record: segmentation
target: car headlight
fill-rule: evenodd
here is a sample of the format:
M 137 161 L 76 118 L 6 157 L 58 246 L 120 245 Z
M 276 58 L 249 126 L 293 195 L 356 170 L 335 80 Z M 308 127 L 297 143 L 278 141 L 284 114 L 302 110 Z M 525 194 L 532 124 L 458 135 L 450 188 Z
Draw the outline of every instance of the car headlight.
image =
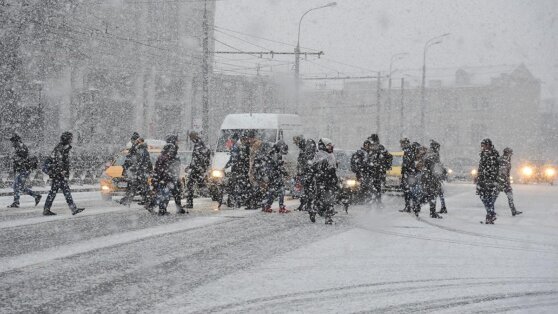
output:
M 214 178 L 223 178 L 224 176 L 224 171 L 222 170 L 212 170 L 211 173 L 211 177 Z
M 447 173 L 448 171 L 448 174 L 452 174 L 453 172 L 453 170 L 452 169 L 448 169 Z
M 549 168 L 545 169 L 545 175 L 548 177 L 552 177 L 556 175 L 556 170 L 552 168 Z
M 354 187 L 358 184 L 357 180 L 351 179 L 349 179 L 344 181 L 345 186 L 350 187 Z
M 106 185 L 102 185 L 101 188 L 102 191 L 110 191 L 110 187 Z
M 529 166 L 524 166 L 526 167 L 523 167 L 521 171 L 523 175 L 528 176 L 528 177 L 532 175 L 533 175 L 534 170 L 533 169 L 533 168 Z
M 476 176 L 478 173 L 477 169 L 473 169 L 471 172 L 472 177 L 473 176 Z

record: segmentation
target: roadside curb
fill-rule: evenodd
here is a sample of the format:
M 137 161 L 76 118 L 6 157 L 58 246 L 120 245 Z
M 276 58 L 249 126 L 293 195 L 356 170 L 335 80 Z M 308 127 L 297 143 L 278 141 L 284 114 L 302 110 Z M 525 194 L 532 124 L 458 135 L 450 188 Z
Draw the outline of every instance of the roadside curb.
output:
M 100 191 L 98 187 L 94 188 L 93 187 L 87 188 L 74 188 L 70 187 L 71 192 L 91 192 Z M 13 196 L 14 194 L 13 190 L 12 192 L 0 192 L 0 197 L 5 196 Z M 42 195 L 44 194 L 48 194 L 49 190 L 35 190 L 37 191 L 33 191 Z

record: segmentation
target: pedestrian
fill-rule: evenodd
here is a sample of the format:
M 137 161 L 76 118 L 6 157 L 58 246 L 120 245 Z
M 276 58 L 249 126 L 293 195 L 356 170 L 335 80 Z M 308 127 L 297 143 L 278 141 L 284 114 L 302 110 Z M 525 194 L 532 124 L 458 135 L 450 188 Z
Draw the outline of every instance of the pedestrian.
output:
M 178 135 L 169 135 L 166 139 L 167 144 L 172 144 L 173 146 L 172 159 L 169 167 L 170 177 L 172 179 L 170 191 L 175 203 L 177 214 L 184 214 L 188 213 L 182 205 L 182 198 L 184 186 L 183 186 L 180 174 L 181 174 L 181 167 L 182 163 L 178 154 L 179 149 L 178 142 Z
M 330 139 L 326 138 L 321 138 L 318 143 L 318 150 L 312 163 L 312 169 L 314 173 L 316 185 L 316 191 L 315 200 L 316 208 L 309 209 L 311 222 L 315 222 L 316 209 L 318 214 L 325 216 L 325 224 L 333 224 L 333 219 L 332 218 L 335 213 L 334 207 L 336 196 L 336 191 L 338 187 L 338 178 L 336 173 L 337 163 L 335 156 L 333 153 L 334 145 Z
M 262 177 L 263 181 L 266 186 L 266 197 L 263 206 L 262 211 L 267 212 L 272 212 L 271 206 L 276 198 L 278 198 L 279 204 L 279 213 L 286 213 L 290 212 L 286 207 L 284 203 L 285 190 L 284 189 L 284 178 L 287 174 L 284 163 L 283 158 L 288 152 L 288 145 L 281 140 L 274 144 L 264 160 L 255 163 L 262 165 L 257 170 L 257 177 Z
M 402 138 L 400 141 L 400 145 L 403 152 L 402 162 L 401 169 L 401 187 L 403 194 L 405 203 L 404 208 L 399 212 L 411 212 L 411 194 L 408 180 L 409 172 L 412 163 L 414 163 L 415 156 L 414 156 L 410 141 L 408 138 Z
M 298 210 L 308 210 L 313 207 L 315 198 L 316 188 L 314 174 L 311 167 L 317 151 L 317 147 L 316 142 L 312 139 L 306 139 L 305 144 L 304 161 L 304 165 L 302 169 L 302 174 L 303 192 L 304 202 L 301 198 L 301 205 L 304 206 Z
M 206 146 L 197 132 L 190 132 L 189 137 L 194 144 L 192 159 L 189 166 L 189 172 L 186 187 L 186 203 L 185 208 L 193 208 L 193 198 L 195 185 L 199 188 L 205 186 L 205 180 L 210 162 L 210 150 Z
M 70 173 L 70 163 L 69 156 L 72 146 L 73 134 L 70 132 L 63 132 L 60 138 L 60 142 L 54 149 L 50 156 L 45 161 L 43 169 L 49 176 L 52 181 L 50 190 L 46 199 L 43 212 L 44 216 L 57 215 L 50 210 L 57 193 L 61 189 L 65 197 L 65 199 L 73 215 L 83 211 L 85 208 L 78 208 L 74 203 L 68 181 Z
M 120 200 L 120 204 L 124 205 L 128 205 L 130 204 L 135 193 L 136 188 L 136 177 L 137 165 L 139 158 L 136 148 L 137 146 L 137 140 L 141 137 L 137 132 L 133 132 L 133 133 L 130 139 L 130 147 L 126 155 L 125 160 L 122 166 L 122 175 L 126 181 L 126 192 L 124 197 Z
M 372 182 L 371 165 L 369 159 L 369 155 L 371 151 L 371 143 L 368 139 L 363 142 L 362 147 L 354 153 L 351 157 L 351 171 L 355 173 L 357 181 L 360 183 L 360 192 L 359 199 L 366 202 L 372 198 L 372 193 L 373 187 Z
M 38 205 L 41 199 L 41 195 L 37 192 L 33 192 L 26 184 L 28 178 L 32 170 L 36 169 L 38 161 L 36 157 L 30 157 L 28 148 L 22 141 L 21 137 L 17 134 L 13 134 L 10 140 L 14 149 L 13 163 L 14 179 L 13 186 L 14 196 L 14 200 L 12 204 L 7 207 L 10 208 L 19 208 L 20 202 L 20 197 L 21 193 L 27 194 L 34 198 L 36 207 Z
M 511 171 L 511 158 L 513 154 L 513 150 L 507 146 L 503 151 L 503 153 L 499 160 L 499 177 L 498 175 L 499 190 L 504 192 L 508 199 L 508 203 L 513 216 L 518 215 L 523 213 L 520 211 L 516 210 L 514 203 L 513 196 L 513 190 L 512 190 L 510 177 Z
M 245 209 L 254 209 L 261 208 L 263 198 L 265 194 L 264 187 L 262 187 L 260 178 L 257 177 L 257 169 L 261 166 L 261 162 L 265 157 L 265 152 L 269 150 L 271 146 L 269 143 L 264 143 L 259 137 L 256 130 L 249 130 L 247 134 L 249 146 L 249 168 L 248 175 L 251 187 L 250 194 L 248 198 L 248 203 Z
M 408 185 L 410 196 L 410 207 L 414 214 L 418 217 L 420 212 L 423 201 L 423 197 L 424 193 L 422 181 L 422 167 L 423 163 L 422 158 L 426 151 L 419 143 L 413 142 L 410 146 L 409 150 L 410 150 L 409 156 L 413 158 L 409 160 L 408 166 L 405 172 L 406 180 L 406 184 Z
M 430 206 L 430 218 L 441 218 L 436 211 L 436 199 L 440 197 L 441 209 L 440 213 L 447 213 L 447 209 L 446 209 L 442 183 L 447 176 L 447 171 L 441 162 L 439 152 L 440 148 L 440 144 L 432 139 L 429 149 L 424 157 L 425 163 L 424 175 L 426 196 Z
M 480 160 L 477 172 L 476 183 L 476 191 L 485 207 L 487 213 L 485 223 L 488 224 L 494 224 L 496 217 L 494 205 L 498 195 L 498 187 L 499 163 L 499 155 L 497 151 L 494 147 L 490 139 L 486 138 L 481 141 L 481 145 Z
M 386 181 L 387 171 L 391 169 L 393 157 L 380 142 L 378 134 L 373 134 L 367 139 L 371 142 L 368 161 L 369 165 L 370 176 L 372 191 L 372 202 L 382 209 L 383 205 L 381 198 L 383 193 L 382 188 Z
M 156 204 L 159 208 L 158 215 L 164 215 L 168 214 L 167 207 L 172 192 L 174 178 L 171 172 L 172 164 L 176 155 L 176 151 L 173 144 L 167 143 L 164 147 L 155 164 L 154 172 L 152 180 L 154 184 L 156 192 L 156 199 L 150 206 L 151 210 Z

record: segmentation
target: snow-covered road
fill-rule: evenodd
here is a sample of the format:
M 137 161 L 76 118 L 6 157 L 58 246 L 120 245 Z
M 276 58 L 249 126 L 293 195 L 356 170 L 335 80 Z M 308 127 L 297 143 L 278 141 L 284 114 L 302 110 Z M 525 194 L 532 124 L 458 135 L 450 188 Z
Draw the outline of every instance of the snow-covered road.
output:
M 273 214 L 241 210 L 215 210 L 216 204 L 205 199 L 195 200 L 196 209 L 186 216 L 172 214 L 164 217 L 154 216 L 137 206 L 126 207 L 101 201 L 97 192 L 75 193 L 76 202 L 86 207 L 86 211 L 72 217 L 60 194 L 55 203 L 57 216 L 43 217 L 29 197 L 23 197 L 22 209 L 8 209 L 9 197 L 0 198 L 0 313 L 27 312 L 75 313 L 82 312 L 152 312 L 156 313 L 213 312 L 415 312 L 541 312 L 556 313 L 558 309 L 558 187 L 515 185 L 516 203 L 524 215 L 512 217 L 502 196 L 497 203 L 498 220 L 494 226 L 479 224 L 485 213 L 471 184 L 452 184 L 447 186 L 448 215 L 442 220 L 428 218 L 424 207 L 421 219 L 396 211 L 402 207 L 402 201 L 395 197 L 388 198 L 384 209 L 359 206 L 350 208 L 349 214 L 336 214 L 334 226 L 323 225 L 323 219 L 312 225 L 305 213 Z M 290 208 L 295 207 L 296 201 L 290 201 Z

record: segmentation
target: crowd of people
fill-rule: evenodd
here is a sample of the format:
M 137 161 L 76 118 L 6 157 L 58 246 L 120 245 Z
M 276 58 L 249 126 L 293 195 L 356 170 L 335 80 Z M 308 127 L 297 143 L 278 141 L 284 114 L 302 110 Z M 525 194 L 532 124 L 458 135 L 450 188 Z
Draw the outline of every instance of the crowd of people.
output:
M 135 131 L 130 138 L 130 145 L 123 166 L 123 175 L 128 183 L 125 194 L 120 203 L 128 206 L 137 195 L 141 197 L 140 203 L 152 213 L 157 206 L 159 215 L 168 214 L 167 209 L 170 198 L 174 199 L 178 214 L 185 214 L 192 208 L 196 188 L 201 189 L 206 185 L 210 164 L 211 152 L 197 132 L 190 132 L 189 137 L 194 146 L 185 184 L 181 178 L 181 163 L 178 153 L 178 137 L 174 135 L 168 136 L 160 154 L 153 165 L 144 139 Z M 263 141 L 256 130 L 240 131 L 231 135 L 229 140 L 230 158 L 225 166 L 230 172 L 223 188 L 227 193 L 229 207 L 237 208 L 244 206 L 248 209 L 259 209 L 268 213 L 273 212 L 272 205 L 278 199 L 280 213 L 290 212 L 285 205 L 285 181 L 288 177 L 284 157 L 289 151 L 288 145 L 282 140 L 272 143 Z M 338 164 L 334 152 L 334 144 L 329 138 L 322 138 L 317 141 L 300 135 L 292 138 L 299 151 L 296 172 L 296 185 L 301 189 L 299 211 L 307 211 L 313 223 L 317 215 L 324 216 L 326 224 L 332 224 L 335 213 L 334 206 L 339 199 L 340 187 L 337 171 Z M 429 204 L 431 218 L 442 218 L 441 214 L 447 214 L 443 185 L 449 174 L 440 157 L 440 144 L 433 139 L 427 147 L 403 137 L 399 143 L 403 152 L 400 183 L 405 205 L 401 212 L 414 213 L 418 218 L 422 205 Z M 489 138 L 481 142 L 480 162 L 475 180 L 478 194 L 487 211 L 485 224 L 493 224 L 496 219 L 494 204 L 500 192 L 505 192 L 513 216 L 523 213 L 515 208 L 510 178 L 512 149 L 505 148 L 501 157 Z M 383 208 L 382 197 L 387 172 L 391 169 L 393 157 L 380 142 L 378 134 L 372 134 L 351 157 L 350 165 L 359 183 L 358 201 Z M 64 131 L 58 144 L 40 167 L 51 179 L 51 186 L 43 210 L 43 215 L 56 215 L 50 209 L 58 191 L 62 191 L 73 215 L 85 210 L 74 203 L 68 182 L 70 167 L 69 156 L 74 135 Z M 13 161 L 14 179 L 14 202 L 7 207 L 18 208 L 21 194 L 25 193 L 34 198 L 36 206 L 41 202 L 41 195 L 27 187 L 26 182 L 32 170 L 39 168 L 37 158 L 30 155 L 27 147 L 18 135 L 14 134 L 10 139 L 14 149 Z M 439 197 L 441 205 L 440 211 L 436 212 L 436 204 Z M 182 196 L 186 197 L 186 204 L 182 205 Z M 219 207 L 223 201 L 221 196 Z

